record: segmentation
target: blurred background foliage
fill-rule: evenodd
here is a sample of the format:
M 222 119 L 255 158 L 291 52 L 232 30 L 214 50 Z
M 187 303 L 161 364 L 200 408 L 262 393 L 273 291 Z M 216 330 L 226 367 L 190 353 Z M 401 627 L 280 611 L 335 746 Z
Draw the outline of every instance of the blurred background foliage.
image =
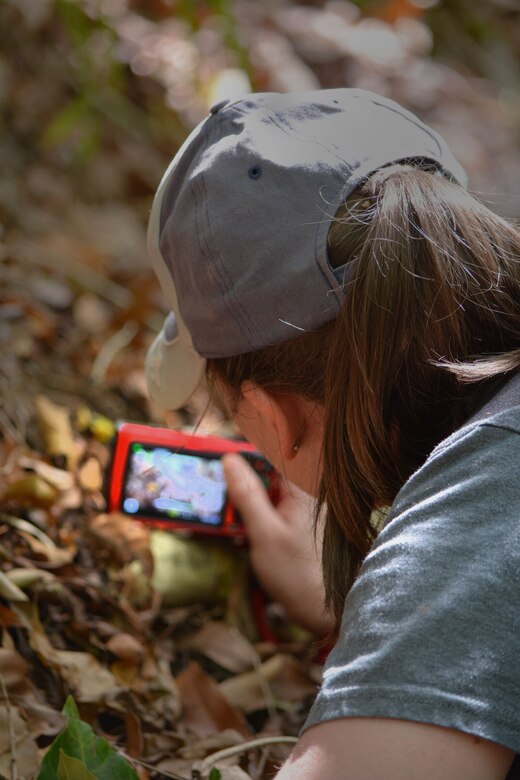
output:
M 338 86 L 368 86 L 405 101 L 413 109 L 447 124 L 450 105 L 460 91 L 458 109 L 479 107 L 479 99 L 497 99 L 493 120 L 501 127 L 507 110 L 511 123 L 518 119 L 520 76 L 520 8 L 515 0 L 359 0 L 290 2 L 286 0 L 147 0 L 3 0 L 0 9 L 2 136 L 10 167 L 36 161 L 53 163 L 57 172 L 84 173 L 88 179 L 85 196 L 127 195 L 123 182 L 101 181 L 97 161 L 113 151 L 116 157 L 138 147 L 145 160 L 164 150 L 168 158 L 192 126 L 202 118 L 213 101 L 252 90 L 281 90 Z M 156 185 L 156 171 L 134 161 L 133 174 L 146 187 Z M 460 130 L 473 136 L 472 121 Z
M 145 227 L 152 196 L 161 174 L 183 139 L 214 102 L 252 90 L 294 90 L 341 86 L 365 87 L 401 101 L 444 134 L 470 175 L 471 188 L 507 217 L 519 216 L 520 9 L 516 0 L 301 0 L 25 0 L 1 0 L 0 5 L 0 195 L 2 306 L 0 313 L 0 347 L 6 355 L 0 374 L 0 390 L 12 395 L 17 411 L 8 415 L 14 431 L 21 429 L 20 399 L 42 387 L 73 395 L 90 392 L 90 401 L 113 414 L 142 418 L 156 413 L 148 404 L 142 376 L 142 356 L 162 318 L 162 301 L 145 259 Z

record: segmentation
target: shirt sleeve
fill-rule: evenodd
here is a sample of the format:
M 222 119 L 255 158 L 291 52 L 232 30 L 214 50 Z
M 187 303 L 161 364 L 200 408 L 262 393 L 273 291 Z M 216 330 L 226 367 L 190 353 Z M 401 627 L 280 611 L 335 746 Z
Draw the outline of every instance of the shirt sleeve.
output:
M 346 602 L 339 641 L 327 659 L 321 689 L 304 727 L 343 717 L 389 717 L 435 724 L 467 732 L 520 751 L 520 409 L 505 411 L 491 420 L 462 429 L 437 448 L 421 469 L 412 476 L 396 498 L 387 523 L 365 561 Z

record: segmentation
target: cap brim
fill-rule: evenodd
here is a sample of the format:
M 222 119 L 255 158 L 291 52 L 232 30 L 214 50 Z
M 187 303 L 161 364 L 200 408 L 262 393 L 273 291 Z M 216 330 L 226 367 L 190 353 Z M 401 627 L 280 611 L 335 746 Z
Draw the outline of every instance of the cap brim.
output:
M 199 386 L 204 376 L 205 360 L 185 345 L 179 337 L 172 341 L 167 334 L 169 318 L 175 315 L 170 314 L 148 351 L 145 364 L 145 374 L 149 392 L 152 399 L 159 407 L 165 410 L 174 410 L 184 406 Z
M 171 310 L 162 328 L 149 349 L 145 364 L 145 374 L 150 395 L 153 401 L 164 410 L 175 410 L 186 404 L 203 379 L 206 361 L 194 349 L 190 335 L 180 314 L 175 287 L 171 273 L 165 262 L 160 250 L 161 209 L 163 198 L 170 175 L 176 162 L 175 157 L 164 175 L 154 199 L 150 216 L 147 235 L 147 249 L 148 255 Z M 172 322 L 175 333 L 172 335 Z

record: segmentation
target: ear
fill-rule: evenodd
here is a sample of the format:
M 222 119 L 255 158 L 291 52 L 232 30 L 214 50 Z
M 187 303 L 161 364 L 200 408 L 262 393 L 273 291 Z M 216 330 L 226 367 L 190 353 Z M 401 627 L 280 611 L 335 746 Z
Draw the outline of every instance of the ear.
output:
M 250 380 L 246 380 L 241 387 L 241 392 L 243 397 L 265 423 L 266 427 L 271 429 L 275 434 L 278 441 L 280 455 L 284 461 L 292 460 L 296 454 L 295 446 L 299 441 L 306 426 L 306 411 L 304 403 L 294 394 L 278 394 L 269 392 Z

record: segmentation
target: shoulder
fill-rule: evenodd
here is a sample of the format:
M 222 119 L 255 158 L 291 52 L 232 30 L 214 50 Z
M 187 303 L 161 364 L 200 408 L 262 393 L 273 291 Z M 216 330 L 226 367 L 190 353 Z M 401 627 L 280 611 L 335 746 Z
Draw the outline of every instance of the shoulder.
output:
M 439 445 L 424 464 L 407 482 L 394 502 L 386 524 L 372 548 L 347 599 L 339 640 L 325 667 L 323 686 L 307 725 L 337 717 L 387 717 L 428 723 L 473 734 L 520 751 L 520 712 L 516 698 L 520 677 L 520 636 L 517 607 L 520 596 L 520 409 L 510 410 L 462 428 Z
M 481 599 L 485 590 L 485 580 L 480 573 L 491 565 L 498 577 L 506 578 L 500 585 L 502 591 L 507 583 L 520 585 L 518 572 L 520 565 L 520 407 L 515 407 L 483 420 L 464 426 L 438 445 L 420 469 L 414 473 L 400 491 L 391 508 L 386 524 L 366 561 L 368 571 L 381 565 L 382 560 L 392 561 L 401 583 L 411 583 L 420 576 L 419 591 L 425 586 L 440 588 L 439 573 L 454 586 L 463 577 L 465 588 L 469 582 Z M 497 594 L 489 590 L 485 598 L 493 599 Z
M 520 405 L 504 410 L 469 423 L 460 428 L 440 443 L 434 450 L 426 462 L 430 461 L 445 453 L 457 448 L 463 450 L 490 445 L 494 446 L 498 442 L 509 443 L 514 447 L 520 446 Z

